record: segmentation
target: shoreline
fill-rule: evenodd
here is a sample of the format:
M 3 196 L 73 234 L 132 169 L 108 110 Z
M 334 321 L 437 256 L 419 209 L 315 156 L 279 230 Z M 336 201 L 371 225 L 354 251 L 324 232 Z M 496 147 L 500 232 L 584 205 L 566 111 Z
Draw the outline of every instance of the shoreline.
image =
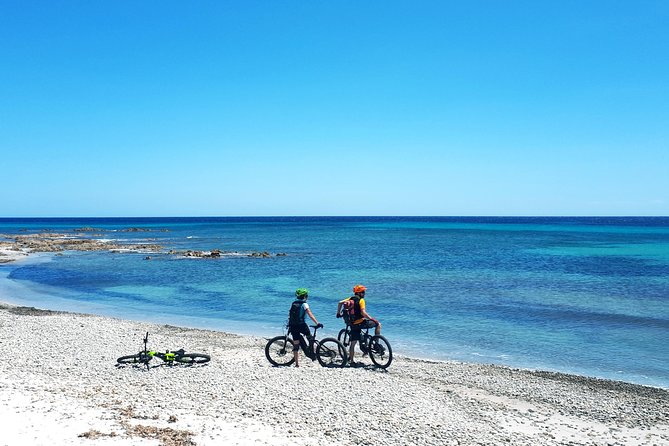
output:
M 302 445 L 411 444 L 421 445 L 478 444 L 554 445 L 566 443 L 648 445 L 669 442 L 669 390 L 603 379 L 482 364 L 422 360 L 398 356 L 386 373 L 373 368 L 366 357 L 364 366 L 329 370 L 302 359 L 302 367 L 273 368 L 264 357 L 264 338 L 74 313 L 49 311 L 0 303 L 0 347 L 9 361 L 0 361 L 0 417 L 7 421 L 6 444 L 70 444 L 74 445 L 123 444 L 189 445 L 238 444 Z M 213 361 L 203 366 L 165 366 L 154 360 L 152 369 L 115 365 L 117 356 L 137 352 L 145 331 L 150 332 L 149 347 L 179 349 L 210 354 Z
M 55 255 L 60 255 L 59 244 L 63 241 L 64 234 L 50 231 L 28 236 L 32 244 L 31 248 L 19 246 L 16 241 L 0 241 L 0 264 L 24 264 L 28 262 L 43 261 Z M 611 376 L 599 376 L 564 370 L 536 367 L 528 367 L 492 362 L 481 362 L 458 358 L 454 359 L 425 356 L 420 356 L 419 352 L 408 351 L 405 355 L 414 359 L 429 362 L 460 362 L 505 367 L 513 369 L 542 371 L 546 373 L 574 376 L 598 380 L 620 382 L 665 390 L 669 390 L 667 386 L 657 385 L 652 383 L 618 379 Z M 72 244 L 67 246 L 67 250 L 80 251 L 119 251 L 118 246 L 109 244 L 106 240 L 79 238 L 77 234 L 90 232 L 95 228 L 83 228 L 72 232 L 72 236 L 67 238 Z M 184 323 L 187 328 L 220 331 L 227 331 L 232 328 L 231 333 L 249 337 L 270 336 L 268 332 L 243 330 L 244 325 L 239 324 L 222 328 L 214 324 L 208 324 L 197 320 L 189 325 Z M 106 308 L 84 307 L 83 311 L 103 317 L 123 319 L 139 323 L 151 323 L 159 325 L 165 323 L 159 318 L 152 320 L 112 311 L 105 311 Z M 0 305 L 4 303 L 17 306 L 41 306 L 41 302 L 12 298 L 11 293 L 20 293 L 22 290 L 11 287 L 4 290 L 0 286 Z M 57 312 L 65 312 L 78 313 L 80 310 L 67 305 L 61 306 L 47 306 Z M 180 255 L 190 257 L 184 253 L 196 251 L 181 251 Z M 136 249 L 124 250 L 126 252 L 141 252 Z M 52 241 L 44 244 L 45 236 Z M 46 250 L 39 250 L 39 246 L 47 246 Z M 132 245 L 135 249 L 146 245 Z M 170 252 L 164 251 L 161 255 L 170 255 Z M 52 297 L 48 290 L 45 295 Z M 246 256 L 254 257 L 252 252 Z M 174 318 L 166 316 L 167 320 Z M 194 257 L 203 257 L 200 254 Z
M 0 309 L 4 305 L 26 308 L 37 308 L 56 313 L 66 313 L 92 315 L 106 318 L 123 320 L 139 324 L 168 325 L 174 320 L 176 316 L 165 316 L 161 318 L 146 318 L 139 314 L 127 314 L 120 312 L 116 313 L 108 308 L 86 305 L 75 310 L 72 305 L 45 305 L 42 301 L 19 299 L 14 299 L 10 294 L 24 291 L 20 288 L 12 287 L 2 288 L 3 278 L 0 274 Z M 402 356 L 416 360 L 431 363 L 448 363 L 453 362 L 480 365 L 486 365 L 533 372 L 576 377 L 601 381 L 608 381 L 653 388 L 669 391 L 666 386 L 620 379 L 613 377 L 599 376 L 549 368 L 533 367 L 525 367 L 521 365 L 499 363 L 488 361 L 471 361 L 466 359 L 434 357 L 427 355 L 421 355 L 420 351 L 411 351 L 397 352 L 394 347 L 395 356 Z M 221 324 L 209 323 L 202 319 L 190 320 L 189 316 L 185 316 L 180 327 L 189 329 L 221 332 L 244 337 L 257 337 L 269 338 L 281 333 L 282 327 L 271 330 L 263 329 L 257 326 L 255 330 L 249 328 L 248 324 L 235 323 L 227 321 L 224 328 Z M 40 254 L 32 254 L 18 260 L 20 262 L 39 261 Z M 336 337 L 336 333 L 325 333 L 321 336 Z

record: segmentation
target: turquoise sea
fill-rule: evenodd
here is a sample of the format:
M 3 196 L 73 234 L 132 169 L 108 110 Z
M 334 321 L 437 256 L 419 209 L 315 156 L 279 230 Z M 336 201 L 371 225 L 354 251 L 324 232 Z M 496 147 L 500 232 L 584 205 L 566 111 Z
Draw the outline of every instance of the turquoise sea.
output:
M 288 217 L 264 218 L 146 218 L 0 219 L 0 234 L 24 234 L 46 230 L 69 231 L 87 226 L 101 229 L 100 237 L 132 243 L 146 240 L 163 245 L 166 253 L 147 257 L 141 253 L 67 252 L 62 255 L 38 255 L 25 262 L 0 265 L 0 299 L 26 305 L 268 336 L 281 332 L 295 288 L 308 287 L 312 309 L 329 334 L 337 334 L 342 322 L 334 317 L 337 301 L 349 295 L 356 282 L 367 286 L 368 312 L 383 323 L 383 330 L 397 353 L 425 358 L 461 360 L 567 372 L 669 388 L 669 218 L 588 218 Z M 286 253 L 268 258 L 225 256 L 219 259 L 193 259 L 167 254 L 167 249 Z M 125 232 L 126 228 L 142 228 L 149 232 Z

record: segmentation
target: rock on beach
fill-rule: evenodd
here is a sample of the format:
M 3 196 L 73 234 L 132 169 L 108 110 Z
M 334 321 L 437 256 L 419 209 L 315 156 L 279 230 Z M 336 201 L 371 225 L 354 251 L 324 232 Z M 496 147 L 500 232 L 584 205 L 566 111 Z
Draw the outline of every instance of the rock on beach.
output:
M 669 392 L 663 389 L 548 372 L 514 369 L 491 365 L 426 361 L 399 356 L 387 371 L 373 368 L 368 358 L 362 358 L 364 366 L 339 369 L 321 368 L 318 363 L 303 359 L 300 367 L 272 367 L 264 357 L 265 339 L 220 332 L 5 305 L 0 305 L 0 350 L 6 360 L 0 362 L 0 416 L 5 444 L 53 445 L 140 444 L 169 445 L 469 445 L 669 445 Z M 213 356 L 209 364 L 193 366 L 169 366 L 154 359 L 151 368 L 115 365 L 117 356 L 138 352 L 145 332 L 150 332 L 149 347 L 158 350 L 180 348 Z

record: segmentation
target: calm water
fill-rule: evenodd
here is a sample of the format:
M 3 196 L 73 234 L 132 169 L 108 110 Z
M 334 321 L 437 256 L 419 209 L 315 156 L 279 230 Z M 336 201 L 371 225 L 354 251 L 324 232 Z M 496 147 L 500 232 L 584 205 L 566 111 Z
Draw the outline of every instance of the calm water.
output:
M 284 253 L 286 257 L 258 258 L 185 259 L 165 254 L 144 261 L 145 254 L 75 253 L 40 257 L 25 263 L 0 266 L 0 298 L 22 304 L 223 330 L 248 334 L 271 335 L 280 332 L 296 287 L 309 287 L 311 307 L 330 335 L 338 331 L 342 322 L 334 317 L 338 299 L 348 296 L 354 283 L 366 284 L 369 313 L 382 321 L 385 333 L 397 352 L 425 358 L 452 359 L 554 370 L 622 380 L 669 388 L 669 218 L 402 218 L 236 218 L 144 219 L 0 219 L 0 233 L 71 230 L 87 226 L 105 229 L 103 237 L 131 241 L 154 239 L 166 248 Z M 151 232 L 117 232 L 130 226 L 156 230 Z

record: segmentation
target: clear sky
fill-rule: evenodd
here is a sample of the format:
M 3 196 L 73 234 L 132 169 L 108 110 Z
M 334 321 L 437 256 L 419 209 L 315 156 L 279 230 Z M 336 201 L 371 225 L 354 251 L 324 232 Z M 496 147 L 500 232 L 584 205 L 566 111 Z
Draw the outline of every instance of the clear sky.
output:
M 0 0 L 0 217 L 73 216 L 420 215 L 669 215 L 669 1 L 499 1 L 317 1 L 60 1 Z

